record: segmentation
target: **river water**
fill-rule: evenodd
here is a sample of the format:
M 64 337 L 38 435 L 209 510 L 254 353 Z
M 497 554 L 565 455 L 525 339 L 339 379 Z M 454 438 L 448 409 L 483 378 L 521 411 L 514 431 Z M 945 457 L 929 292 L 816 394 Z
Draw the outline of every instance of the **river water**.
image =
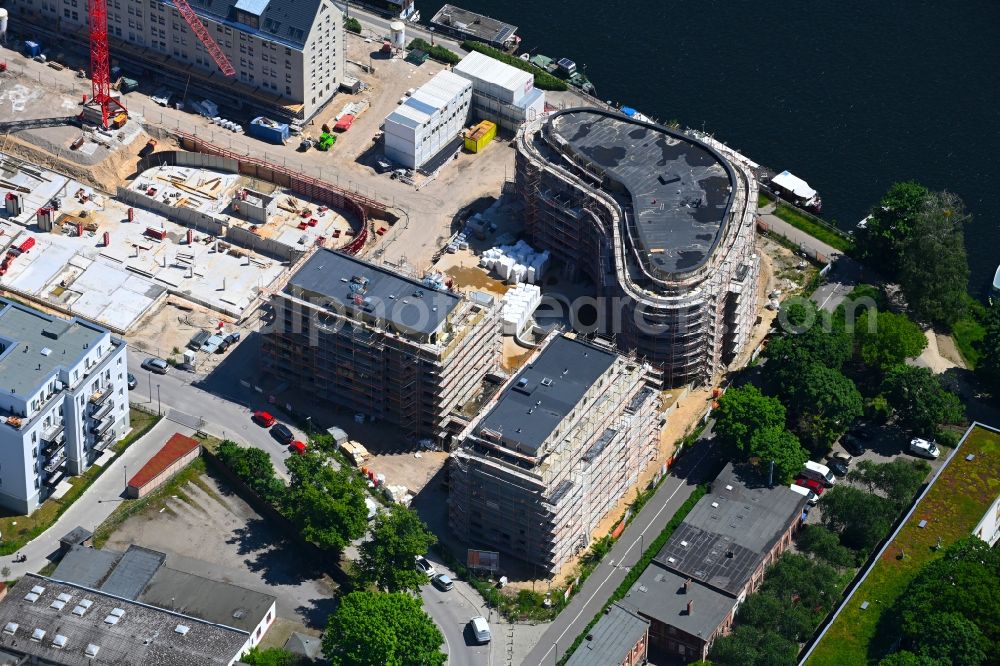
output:
M 451 0 L 456 4 L 518 25 L 524 51 L 574 59 L 595 83 L 598 97 L 637 108 L 647 115 L 708 131 L 757 162 L 779 171 L 787 169 L 808 181 L 824 198 L 824 218 L 850 229 L 895 180 L 915 179 L 934 189 L 948 189 L 960 195 L 976 219 L 966 231 L 974 294 L 982 294 L 1000 259 L 1000 217 L 996 210 L 1000 156 L 1000 3 L 995 0 L 773 0 L 640 0 L 631 3 L 588 0 Z M 442 4 L 441 0 L 416 0 L 425 24 Z

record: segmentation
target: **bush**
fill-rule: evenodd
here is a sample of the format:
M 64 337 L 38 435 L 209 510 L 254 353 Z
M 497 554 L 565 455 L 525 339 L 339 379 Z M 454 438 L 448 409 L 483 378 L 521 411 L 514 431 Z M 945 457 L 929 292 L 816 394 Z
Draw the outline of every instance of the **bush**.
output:
M 357 18 L 353 17 L 348 17 L 345 19 L 344 26 L 345 30 L 358 34 L 362 33 L 362 26 L 360 22 Z
M 798 546 L 802 551 L 811 553 L 821 559 L 832 565 L 842 567 L 850 567 L 855 565 L 857 557 L 855 552 L 841 544 L 838 534 L 821 525 L 811 524 L 804 527 L 799 537 Z
M 534 84 L 538 89 L 556 91 L 564 91 L 568 89 L 568 84 L 561 79 L 525 61 L 479 42 L 467 40 L 462 43 L 462 48 L 468 51 L 476 51 L 534 75 Z
M 433 59 L 446 64 L 454 65 L 461 61 L 461 56 L 446 48 L 439 46 L 433 46 L 421 38 L 415 38 L 410 43 L 408 48 L 411 50 L 417 49 L 425 51 Z

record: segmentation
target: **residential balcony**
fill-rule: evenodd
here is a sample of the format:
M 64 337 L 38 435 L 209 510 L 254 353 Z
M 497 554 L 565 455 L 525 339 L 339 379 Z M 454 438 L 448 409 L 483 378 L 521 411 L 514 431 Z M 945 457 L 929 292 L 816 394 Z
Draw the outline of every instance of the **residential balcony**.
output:
M 91 433 L 99 436 L 103 435 L 110 429 L 113 424 L 113 420 L 108 419 L 96 424 L 90 429 Z
M 96 422 L 101 421 L 111 413 L 115 405 L 114 401 L 107 401 L 90 416 Z
M 113 444 L 115 442 L 115 438 L 113 432 L 107 432 L 95 442 L 94 450 L 99 451 L 103 451 Z
M 105 403 L 112 394 L 112 388 L 109 386 L 102 390 L 96 392 L 91 395 L 89 401 L 95 406 L 99 407 Z
M 57 469 L 65 463 L 66 457 L 64 451 L 60 450 L 53 456 L 49 459 L 44 468 L 47 477 L 53 475 Z
M 61 443 L 65 438 L 65 422 L 59 422 L 42 432 L 42 440 L 48 442 L 49 446 Z

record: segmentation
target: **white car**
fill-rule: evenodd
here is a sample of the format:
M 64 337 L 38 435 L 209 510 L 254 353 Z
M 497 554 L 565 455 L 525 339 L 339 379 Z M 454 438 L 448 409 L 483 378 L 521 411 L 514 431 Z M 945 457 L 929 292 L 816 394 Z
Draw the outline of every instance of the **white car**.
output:
M 430 577 L 433 577 L 437 574 L 436 570 L 430 562 L 424 556 L 415 556 L 416 568 Z
M 937 459 L 941 455 L 936 443 L 920 438 L 913 438 L 910 443 L 910 452 L 918 456 L 933 459 Z

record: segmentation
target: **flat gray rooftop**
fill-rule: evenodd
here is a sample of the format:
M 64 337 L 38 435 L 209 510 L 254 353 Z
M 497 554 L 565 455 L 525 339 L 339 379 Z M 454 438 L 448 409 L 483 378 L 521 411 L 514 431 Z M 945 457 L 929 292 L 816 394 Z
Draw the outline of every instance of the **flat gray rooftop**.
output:
M 724 233 L 727 217 L 734 195 L 735 174 L 726 160 L 709 146 L 666 128 L 632 119 L 620 114 L 591 109 L 568 109 L 550 117 L 551 130 L 568 145 L 577 158 L 586 161 L 626 188 L 634 212 L 640 251 L 657 270 L 671 274 L 691 272 L 706 262 Z
M 607 613 L 600 618 L 566 664 L 566 666 L 604 666 L 623 663 L 630 652 L 648 630 L 649 622 L 616 603 L 611 605 Z
M 328 249 L 319 249 L 290 279 L 284 291 L 296 297 L 357 316 L 377 317 L 390 323 L 400 332 L 412 332 L 426 336 L 437 332 L 453 310 L 462 301 L 461 296 L 450 292 L 437 291 L 416 280 L 363 260 Z
M 620 603 L 626 608 L 695 636 L 706 638 L 723 622 L 736 604 L 736 598 L 695 582 L 685 591 L 684 584 L 687 578 L 666 569 L 654 561 L 643 572 Z M 690 614 L 687 607 L 690 601 L 692 605 Z
M 513 37 L 517 31 L 517 27 L 490 17 L 457 7 L 449 4 L 444 4 L 431 20 L 431 25 L 436 25 L 466 33 L 485 42 L 496 45 L 501 45 Z
M 0 298 L 0 391 L 26 397 L 32 394 L 60 368 L 71 368 L 89 351 L 84 345 L 95 345 L 107 332 L 94 325 L 75 319 L 63 319 L 43 314 L 39 311 Z
M 585 393 L 612 365 L 617 355 L 613 352 L 579 339 L 574 339 L 559 335 L 546 346 L 533 362 L 524 367 L 508 385 L 494 407 L 480 422 L 479 431 L 485 429 L 500 433 L 504 444 L 509 448 L 519 447 L 521 453 L 533 455 L 573 408 L 579 403 Z
M 0 605 L 0 650 L 36 656 L 48 663 L 70 666 L 90 666 L 94 664 L 139 664 L 151 666 L 229 665 L 249 637 L 247 633 L 161 610 L 72 584 L 59 582 L 29 573 L 20 579 Z M 36 586 L 43 589 L 34 602 L 24 598 Z M 123 611 L 115 623 L 104 621 L 117 609 Z M 91 604 L 80 614 L 73 612 L 85 599 Z M 93 659 L 85 653 L 91 644 L 99 649 Z M 30 639 L 37 629 L 45 633 L 39 641 Z M 57 636 L 66 641 L 62 648 L 52 645 Z M 177 631 L 179 624 L 188 628 L 184 634 Z M 60 606 L 60 594 L 67 600 Z M 8 630 L 17 624 L 12 636 Z
M 712 484 L 711 491 L 698 502 L 654 559 L 665 567 L 735 596 L 740 593 L 750 576 L 783 533 L 801 513 L 806 499 L 783 484 L 768 487 L 765 479 L 747 464 L 736 468 L 729 462 Z

